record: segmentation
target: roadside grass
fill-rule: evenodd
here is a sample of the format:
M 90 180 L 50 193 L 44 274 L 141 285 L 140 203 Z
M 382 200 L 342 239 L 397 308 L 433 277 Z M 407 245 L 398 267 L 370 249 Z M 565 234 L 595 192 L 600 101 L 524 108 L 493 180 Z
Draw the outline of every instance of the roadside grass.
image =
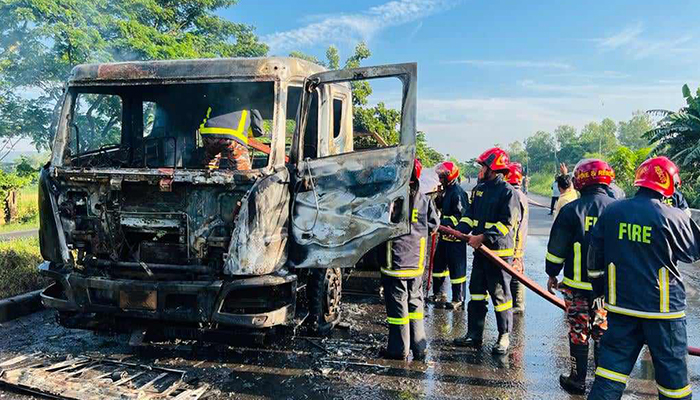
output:
M 552 193 L 552 189 L 551 187 L 554 180 L 554 176 L 551 173 L 541 172 L 530 175 L 530 183 L 528 189 L 528 191 L 542 196 L 551 197 Z
M 39 227 L 38 214 L 38 188 L 35 184 L 21 189 L 19 193 L 19 200 L 17 205 L 18 211 L 18 221 L 8 224 L 0 225 L 0 233 L 4 233 L 27 230 L 35 229 Z
M 49 283 L 48 279 L 40 277 L 38 273 L 37 266 L 43 260 L 40 253 L 38 238 L 23 238 L 8 241 L 0 242 L 0 299 L 40 289 Z

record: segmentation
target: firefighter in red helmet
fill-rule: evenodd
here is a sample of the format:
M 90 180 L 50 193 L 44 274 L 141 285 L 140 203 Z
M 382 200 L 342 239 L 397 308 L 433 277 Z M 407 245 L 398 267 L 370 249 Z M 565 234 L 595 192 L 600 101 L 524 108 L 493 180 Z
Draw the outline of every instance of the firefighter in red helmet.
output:
M 663 205 L 664 197 L 673 196 L 678 169 L 667 157 L 655 157 L 642 163 L 637 170 L 634 185 L 640 187 L 634 197 L 616 202 L 608 206 L 599 218 L 591 234 L 587 266 L 595 294 L 605 296 L 605 308 L 608 312 L 608 329 L 601 339 L 599 360 L 593 385 L 588 399 L 620 399 L 640 351 L 645 344 L 649 349 L 654 367 L 659 399 L 690 399 L 692 395 L 687 369 L 686 292 L 677 262 L 691 263 L 700 259 L 700 227 L 680 209 Z
M 506 262 L 511 263 L 515 250 L 515 241 L 517 225 L 520 220 L 520 208 L 519 197 L 515 189 L 504 180 L 504 174 L 508 174 L 509 158 L 505 151 L 497 147 L 487 150 L 475 160 L 480 164 L 479 183 L 473 191 L 473 199 L 466 216 L 461 219 L 457 230 L 471 235 L 469 245 L 476 249 L 484 245 Z M 512 301 L 510 289 L 510 276 L 478 252 L 475 252 L 469 288 L 471 298 L 468 305 L 468 331 L 466 337 L 455 340 L 455 344 L 461 346 L 479 346 L 482 342 L 486 314 L 488 310 L 488 303 L 489 296 L 495 308 L 497 326 L 499 334 L 498 339 L 492 350 L 494 354 L 506 354 L 510 345 L 509 334 L 512 328 Z
M 523 179 L 522 167 L 520 163 L 515 162 L 509 164 L 509 171 L 504 179 L 515 188 L 520 206 L 520 220 L 517 226 L 515 241 L 515 252 L 513 260 L 513 267 L 522 274 L 524 271 L 523 257 L 528 233 L 528 224 L 529 214 L 527 197 L 521 188 Z M 512 277 L 510 285 L 511 292 L 513 299 L 513 313 L 524 313 L 525 305 L 526 287 L 517 279 Z
M 441 235 L 437 244 L 434 260 L 433 275 L 433 302 L 451 309 L 461 309 L 463 306 L 467 276 L 467 266 L 466 243 L 449 235 Z M 460 220 L 465 214 L 469 205 L 468 196 L 459 183 L 459 168 L 452 162 L 447 161 L 438 165 L 436 169 L 443 190 L 437 200 L 437 205 L 441 212 L 441 225 L 456 228 Z M 447 280 L 448 276 L 451 284 L 452 294 L 451 302 L 447 302 Z
M 608 194 L 606 189 L 614 178 L 614 172 L 606 162 L 598 159 L 586 159 L 579 162 L 574 169 L 573 183 L 576 190 L 581 193 L 581 197 L 563 206 L 557 216 L 551 229 L 546 257 L 546 271 L 549 276 L 548 287 L 551 293 L 558 288 L 564 296 L 569 328 L 569 342 L 571 362 L 569 375 L 561 375 L 559 380 L 561 387 L 572 394 L 585 394 L 585 381 L 587 373 L 589 346 L 590 338 L 594 340 L 594 354 L 598 353 L 598 343 L 607 327 L 606 312 L 602 307 L 602 300 L 593 293 L 591 284 L 586 273 L 586 255 L 590 240 L 590 233 L 605 208 L 615 201 Z M 559 284 L 558 277 L 563 268 L 564 274 L 563 280 Z
M 427 343 L 423 322 L 424 308 L 422 278 L 426 262 L 428 236 L 437 231 L 439 224 L 438 216 L 432 201 L 419 191 L 419 180 L 422 169 L 420 161 L 416 159 L 410 185 L 410 198 L 409 202 L 411 230 L 409 234 L 392 240 L 388 243 L 386 267 L 381 269 L 389 330 L 388 346 L 382 352 L 383 357 L 391 359 L 406 359 L 411 351 L 414 360 L 424 360 Z

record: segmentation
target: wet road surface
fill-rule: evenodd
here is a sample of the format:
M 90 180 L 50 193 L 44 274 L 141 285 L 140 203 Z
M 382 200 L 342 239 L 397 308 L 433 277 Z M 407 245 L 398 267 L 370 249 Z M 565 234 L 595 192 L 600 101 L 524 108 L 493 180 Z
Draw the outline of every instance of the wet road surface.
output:
M 137 349 L 127 346 L 128 336 L 96 335 L 90 332 L 64 329 L 56 324 L 52 312 L 45 311 L 0 326 L 0 359 L 39 351 L 50 354 L 92 355 L 127 357 L 129 361 L 183 369 L 200 382 L 211 385 L 210 398 L 389 399 L 445 398 L 474 399 L 581 399 L 585 397 L 568 395 L 558 387 L 558 375 L 568 369 L 568 348 L 564 313 L 529 291 L 525 316 L 516 316 L 510 355 L 500 357 L 491 355 L 490 348 L 496 337 L 495 321 L 491 310 L 488 315 L 484 347 L 479 350 L 452 347 L 451 340 L 466 333 L 466 313 L 426 307 L 426 327 L 430 341 L 429 354 L 425 363 L 388 361 L 376 358 L 377 351 L 387 338 L 384 309 L 380 296 L 344 295 L 344 321 L 348 326 L 335 331 L 330 338 L 301 337 L 273 339 L 271 346 L 261 347 L 241 345 L 235 347 L 179 341 Z M 648 353 L 643 352 L 632 375 L 624 399 L 656 399 L 657 395 Z M 690 345 L 700 346 L 700 275 L 697 268 L 686 265 L 684 269 L 688 289 Z M 542 285 L 546 282 L 544 259 L 547 236 L 530 235 L 525 256 L 526 272 Z M 693 387 L 700 387 L 700 358 L 690 357 L 688 365 Z M 532 207 L 531 218 L 544 229 L 551 221 L 546 210 Z M 0 398 L 29 398 L 13 391 L 0 391 Z

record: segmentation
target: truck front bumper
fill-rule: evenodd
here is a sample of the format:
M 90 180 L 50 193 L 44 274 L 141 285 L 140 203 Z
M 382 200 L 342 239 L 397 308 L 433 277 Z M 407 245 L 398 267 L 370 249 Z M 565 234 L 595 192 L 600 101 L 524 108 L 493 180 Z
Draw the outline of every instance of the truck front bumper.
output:
M 93 314 L 97 317 L 125 318 L 156 322 L 195 324 L 206 327 L 237 327 L 262 329 L 283 325 L 290 326 L 295 323 L 297 275 L 282 273 L 231 280 L 191 281 L 148 281 L 104 278 L 87 276 L 78 272 L 70 272 L 53 269 L 49 261 L 39 265 L 40 273 L 56 281 L 41 293 L 42 304 L 47 308 L 70 313 Z

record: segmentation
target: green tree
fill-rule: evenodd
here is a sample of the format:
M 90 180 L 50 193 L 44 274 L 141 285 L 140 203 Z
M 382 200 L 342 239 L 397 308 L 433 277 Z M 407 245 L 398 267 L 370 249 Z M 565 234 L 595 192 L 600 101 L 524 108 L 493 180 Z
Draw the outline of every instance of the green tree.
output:
M 550 172 L 554 173 L 556 164 L 555 153 L 556 147 L 554 138 L 549 132 L 539 131 L 525 140 L 525 147 L 529 157 L 529 163 L 530 173 L 539 172 Z
M 595 122 L 591 122 L 584 126 L 581 132 L 580 138 L 585 152 L 596 152 L 604 154 L 608 154 L 616 149 L 618 145 L 617 138 L 615 134 L 617 130 L 617 125 L 612 119 L 606 118 L 599 124 Z
M 416 157 L 420 159 L 424 167 L 432 167 L 444 160 L 444 155 L 439 152 L 428 145 L 425 132 L 419 131 L 418 130 L 416 140 Z
M 62 84 L 74 66 L 81 63 L 132 60 L 264 56 L 269 48 L 258 40 L 251 26 L 222 19 L 215 14 L 219 9 L 235 5 L 238 0 L 131 0 L 109 1 L 69 0 L 14 0 L 0 2 L 0 112 L 0 136 L 5 139 L 30 138 L 38 148 L 48 148 L 53 132 L 52 122 L 62 91 Z M 7 110 L 12 111 L 17 121 L 8 121 Z
M 309 55 L 299 51 L 293 51 L 289 53 L 289 57 L 291 57 L 300 59 L 308 61 L 322 66 L 326 66 L 326 64 L 315 56 Z
M 648 140 L 644 137 L 644 133 L 648 132 L 653 128 L 651 118 L 649 115 L 638 110 L 629 121 L 620 121 L 618 124 L 618 137 L 620 144 L 634 150 L 643 148 L 649 145 Z
M 507 150 L 511 162 L 518 162 L 525 166 L 528 161 L 528 154 L 523 144 L 519 141 L 516 141 L 509 144 Z
M 694 97 L 688 86 L 684 85 L 681 90 L 687 105 L 675 112 L 667 110 L 653 110 L 648 113 L 662 117 L 655 128 L 645 133 L 645 137 L 651 142 L 657 142 L 655 151 L 668 157 L 678 163 L 685 181 L 695 184 L 700 176 L 700 87 Z
M 615 181 L 629 196 L 635 191 L 633 186 L 636 168 L 648 157 L 652 149 L 649 147 L 633 150 L 625 146 L 620 146 L 609 155 L 607 161 L 615 172 Z
M 558 152 L 557 157 L 559 162 L 565 164 L 570 167 L 572 167 L 582 158 L 585 151 L 584 146 L 575 128 L 568 125 L 561 125 L 555 129 L 554 133 L 558 146 Z

